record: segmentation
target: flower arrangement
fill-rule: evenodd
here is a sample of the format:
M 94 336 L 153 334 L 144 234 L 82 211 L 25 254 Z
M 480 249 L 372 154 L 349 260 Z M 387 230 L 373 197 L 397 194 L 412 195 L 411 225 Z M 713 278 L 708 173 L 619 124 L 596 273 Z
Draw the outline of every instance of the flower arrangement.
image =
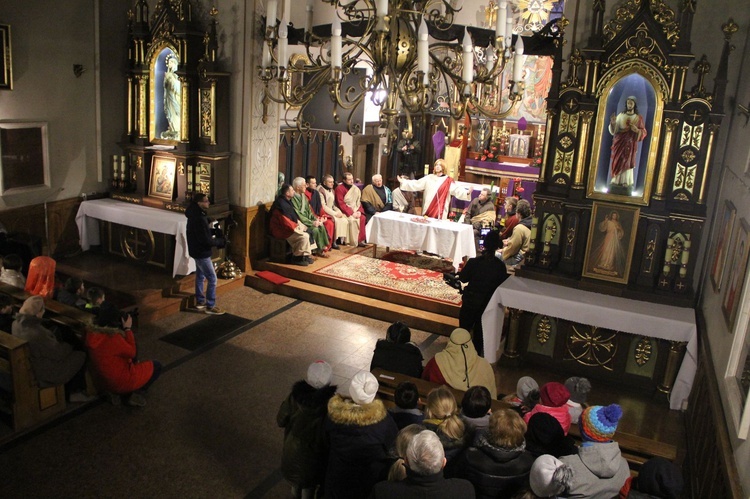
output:
M 484 149 L 483 153 L 480 158 L 481 161 L 492 161 L 496 162 L 500 160 L 498 157 L 500 154 L 500 147 L 498 143 L 493 143 L 486 149 Z

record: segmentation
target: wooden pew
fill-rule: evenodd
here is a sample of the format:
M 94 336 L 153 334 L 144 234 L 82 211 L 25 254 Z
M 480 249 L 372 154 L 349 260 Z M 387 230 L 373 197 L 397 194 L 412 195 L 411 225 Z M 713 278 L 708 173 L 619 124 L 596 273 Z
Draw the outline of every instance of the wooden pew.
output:
M 8 406 L 11 423 L 14 430 L 20 430 L 28 428 L 62 413 L 65 409 L 65 399 L 64 386 L 40 387 L 36 380 L 32 369 L 29 346 L 27 342 L 0 330 L 0 376 L 4 376 L 11 383 L 11 391 L 9 395 Z
M 637 471 L 643 463 L 652 457 L 663 457 L 671 461 L 675 461 L 677 457 L 677 448 L 673 445 L 655 441 L 632 434 L 616 431 L 615 438 L 619 445 L 623 456 L 628 462 L 631 470 Z M 379 396 L 388 404 L 392 404 L 396 387 L 403 381 L 410 381 L 416 385 L 419 393 L 419 408 L 423 410 L 425 401 L 430 391 L 440 385 L 424 380 L 376 368 L 372 372 L 379 382 Z M 582 441 L 578 425 L 571 425 L 569 435 L 579 443 Z M 508 403 L 498 400 L 492 400 L 492 410 L 510 407 Z M 459 405 L 465 392 L 446 385 L 453 393 Z

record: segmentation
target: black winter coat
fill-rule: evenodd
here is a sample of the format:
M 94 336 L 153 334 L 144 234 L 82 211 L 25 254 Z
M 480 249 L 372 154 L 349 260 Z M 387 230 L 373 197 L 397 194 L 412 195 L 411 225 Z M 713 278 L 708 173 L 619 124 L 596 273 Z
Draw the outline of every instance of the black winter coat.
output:
M 377 341 L 370 367 L 370 371 L 376 368 L 381 368 L 390 371 L 417 378 L 421 377 L 423 360 L 421 352 L 417 346 L 411 343 L 396 343 L 383 339 Z
M 187 219 L 186 235 L 189 255 L 193 258 L 207 258 L 212 256 L 212 248 L 219 244 L 212 236 L 211 228 L 206 214 L 197 203 L 191 202 L 185 212 Z
M 325 465 L 328 455 L 328 445 L 325 437 L 324 426 L 328 401 L 336 393 L 336 386 L 328 385 L 319 389 L 314 388 L 303 380 L 294 384 L 290 394 L 280 407 L 277 416 L 277 424 L 284 429 L 284 439 L 281 468 L 282 474 L 286 480 L 300 488 L 312 488 L 322 483 L 325 475 Z
M 462 479 L 445 479 L 442 472 L 428 476 L 420 476 L 412 473 L 407 468 L 407 477 L 404 481 L 392 482 L 381 482 L 375 485 L 371 498 L 380 499 L 475 499 L 474 489 L 471 483 Z
M 516 449 L 511 450 L 492 446 L 481 434 L 477 439 L 476 446 L 468 448 L 464 453 L 457 458 L 455 476 L 469 480 L 474 486 L 478 499 L 486 499 L 502 497 L 511 497 L 521 488 L 528 485 L 528 479 L 531 468 L 534 462 L 534 458 L 528 451 Z
M 375 483 L 386 478 L 391 461 L 388 457 L 389 451 L 395 441 L 398 431 L 397 427 L 380 400 L 376 399 L 371 403 L 360 406 L 352 401 L 337 394 L 328 403 L 328 417 L 325 426 L 330 447 L 328 465 L 325 482 L 325 497 L 333 499 L 363 499 L 368 497 Z

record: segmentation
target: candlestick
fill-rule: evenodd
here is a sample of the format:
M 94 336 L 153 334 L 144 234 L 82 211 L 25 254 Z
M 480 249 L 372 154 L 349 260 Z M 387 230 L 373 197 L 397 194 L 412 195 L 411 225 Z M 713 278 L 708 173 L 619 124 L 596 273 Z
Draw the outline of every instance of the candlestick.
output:
M 467 29 L 465 29 L 463 41 L 463 66 L 462 79 L 464 83 L 469 84 L 473 83 L 473 46 Z

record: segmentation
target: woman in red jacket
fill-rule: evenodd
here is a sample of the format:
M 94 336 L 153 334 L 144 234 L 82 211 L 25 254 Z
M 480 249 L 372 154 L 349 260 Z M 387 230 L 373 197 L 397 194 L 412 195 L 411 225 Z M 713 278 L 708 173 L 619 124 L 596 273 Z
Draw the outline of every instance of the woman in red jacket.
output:
M 103 307 L 95 317 L 92 325 L 87 332 L 85 341 L 91 362 L 103 388 L 113 395 L 112 401 L 117 404 L 120 395 L 126 395 L 126 404 L 133 406 L 144 406 L 146 402 L 144 396 L 146 389 L 157 379 L 161 372 L 161 364 L 157 361 L 137 362 L 136 357 L 137 350 L 132 328 L 132 319 L 129 314 L 124 317 L 115 307 Z

